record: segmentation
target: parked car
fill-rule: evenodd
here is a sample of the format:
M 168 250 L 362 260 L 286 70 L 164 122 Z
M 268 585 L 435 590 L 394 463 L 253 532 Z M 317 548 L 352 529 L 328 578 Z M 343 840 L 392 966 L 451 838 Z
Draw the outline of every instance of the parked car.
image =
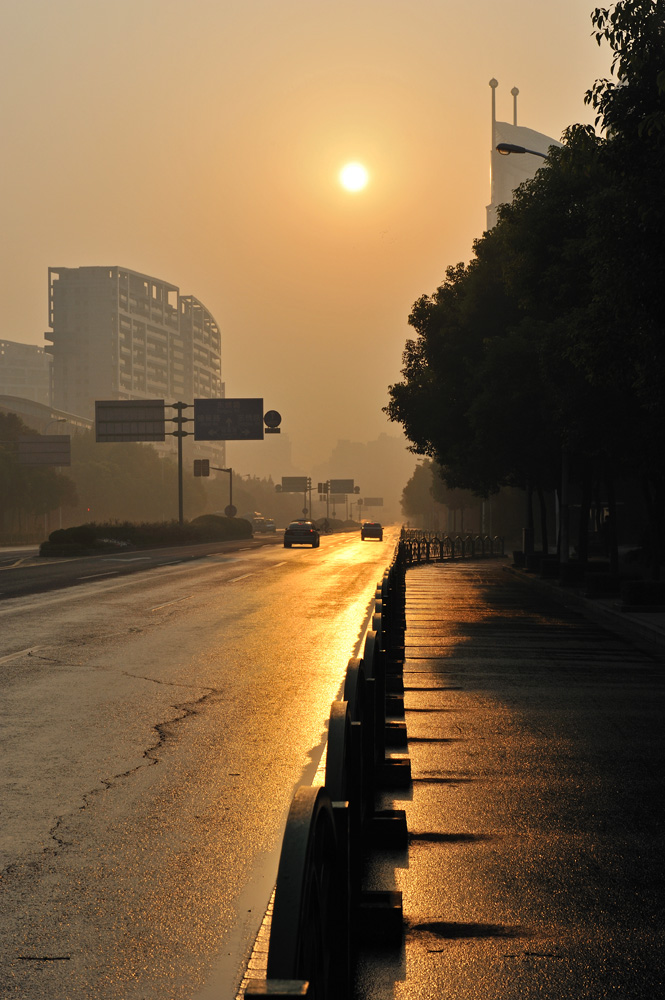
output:
M 361 540 L 365 540 L 368 538 L 374 538 L 383 541 L 383 530 L 382 525 L 378 522 L 372 522 L 366 521 L 361 526 Z
M 294 544 L 308 544 L 314 547 L 319 547 L 320 543 L 320 534 L 314 522 L 310 520 L 297 520 L 290 523 L 285 530 L 284 535 L 284 547 L 290 547 Z

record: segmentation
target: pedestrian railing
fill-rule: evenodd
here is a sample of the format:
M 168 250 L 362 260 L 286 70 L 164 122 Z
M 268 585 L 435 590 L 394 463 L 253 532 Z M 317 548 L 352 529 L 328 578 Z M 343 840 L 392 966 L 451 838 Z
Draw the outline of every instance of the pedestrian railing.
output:
M 502 537 L 485 534 L 460 534 L 454 535 L 403 528 L 400 540 L 404 547 L 407 566 L 424 562 L 436 562 L 504 556 L 504 541 Z
M 375 592 L 371 627 L 365 638 L 362 657 L 348 660 L 342 699 L 332 703 L 329 722 L 324 786 L 298 788 L 291 805 L 281 849 L 270 934 L 266 980 L 250 980 L 244 997 L 314 997 L 318 1000 L 343 1000 L 350 996 L 354 941 L 369 937 L 387 946 L 401 946 L 403 931 L 401 892 L 362 890 L 362 865 L 364 853 L 380 845 L 407 848 L 408 838 L 405 810 L 382 810 L 375 807 L 382 789 L 408 787 L 411 782 L 410 759 L 394 749 L 406 748 L 406 731 L 403 719 L 403 685 L 406 547 L 401 541 Z

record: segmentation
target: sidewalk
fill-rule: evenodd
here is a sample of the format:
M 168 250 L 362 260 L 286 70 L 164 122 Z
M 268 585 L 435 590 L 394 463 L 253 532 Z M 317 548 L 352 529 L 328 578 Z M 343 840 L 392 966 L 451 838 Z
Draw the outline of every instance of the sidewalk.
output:
M 408 794 L 386 797 L 381 806 L 406 809 L 410 843 L 408 851 L 373 855 L 366 872 L 366 888 L 402 890 L 406 939 L 400 952 L 364 949 L 358 965 L 355 996 L 360 1000 L 530 1000 L 600 1000 L 609 996 L 636 1000 L 661 994 L 664 968 L 662 851 L 665 741 L 663 737 L 665 614 L 623 614 L 609 600 L 591 602 L 559 590 L 563 603 L 554 601 L 555 586 L 508 569 L 504 561 L 415 566 L 407 572 L 405 711 L 413 784 Z

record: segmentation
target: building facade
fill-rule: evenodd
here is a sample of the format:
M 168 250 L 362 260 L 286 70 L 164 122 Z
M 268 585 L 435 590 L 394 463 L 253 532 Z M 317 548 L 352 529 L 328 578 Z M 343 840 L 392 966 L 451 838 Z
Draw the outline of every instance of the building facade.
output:
M 125 268 L 91 266 L 75 268 L 49 268 L 49 328 L 44 338 L 51 343 L 45 349 L 53 357 L 53 405 L 61 410 L 94 419 L 95 400 L 162 398 L 167 402 L 193 402 L 194 398 L 221 398 L 224 394 L 221 373 L 221 337 L 219 328 L 211 313 L 195 297 L 181 295 L 177 286 Z
M 48 407 L 51 403 L 52 395 L 52 357 L 41 347 L 0 339 L 0 395 L 24 398 Z

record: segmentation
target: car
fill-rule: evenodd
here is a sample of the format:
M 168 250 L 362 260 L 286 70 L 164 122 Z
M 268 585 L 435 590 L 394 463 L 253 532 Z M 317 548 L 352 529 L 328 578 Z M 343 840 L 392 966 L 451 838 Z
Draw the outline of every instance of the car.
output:
M 368 538 L 374 538 L 383 541 L 383 530 L 382 525 L 378 522 L 372 522 L 366 521 L 361 526 L 361 540 L 365 540 Z
M 315 523 L 310 520 L 297 520 L 291 522 L 286 528 L 284 532 L 284 547 L 288 548 L 295 544 L 308 544 L 314 547 L 319 547 L 320 543 L 320 533 Z

